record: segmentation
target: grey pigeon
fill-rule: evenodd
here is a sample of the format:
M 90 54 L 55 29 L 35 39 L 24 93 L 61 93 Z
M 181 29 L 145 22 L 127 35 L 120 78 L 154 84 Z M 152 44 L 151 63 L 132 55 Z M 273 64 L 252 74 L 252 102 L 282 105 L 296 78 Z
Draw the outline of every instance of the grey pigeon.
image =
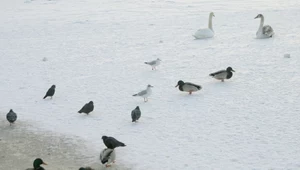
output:
M 10 124 L 10 125 L 16 121 L 17 119 L 17 115 L 11 108 L 10 110 L 7 114 L 6 117 Z
M 78 169 L 81 170 L 95 170 L 89 167 L 82 167 Z
M 85 104 L 78 112 L 79 113 L 84 113 L 88 114 L 94 110 L 94 106 L 93 101 L 89 101 L 91 102 Z
M 103 141 L 107 148 L 111 149 L 115 149 L 117 147 L 122 147 L 126 146 L 125 144 L 119 141 L 112 137 L 104 136 L 102 136 Z
M 56 86 L 54 85 L 52 85 L 48 90 L 46 94 L 43 98 L 44 99 L 47 97 L 51 97 L 52 100 L 53 94 L 54 96 Z
M 136 122 L 141 116 L 141 112 L 139 106 L 137 106 L 134 110 L 133 109 L 131 113 L 132 121 L 132 122 Z

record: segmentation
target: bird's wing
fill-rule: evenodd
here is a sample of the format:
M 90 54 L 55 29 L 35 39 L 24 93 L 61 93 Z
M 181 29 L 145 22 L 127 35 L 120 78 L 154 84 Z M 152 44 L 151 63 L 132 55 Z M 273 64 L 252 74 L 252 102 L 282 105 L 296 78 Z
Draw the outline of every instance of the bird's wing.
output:
M 201 86 L 193 83 L 187 82 L 185 82 L 185 85 L 194 86 L 198 88 L 199 89 L 201 89 Z
M 271 26 L 267 25 L 263 27 L 263 34 L 268 35 L 266 36 L 271 36 L 275 33 L 274 32 Z
M 142 91 L 137 94 L 138 96 L 142 96 L 146 94 L 147 92 L 147 90 L 144 90 Z
M 226 70 L 222 70 L 209 74 L 210 76 L 214 76 L 218 74 L 221 74 L 222 72 L 226 72 Z
M 156 64 L 157 61 L 155 60 L 151 61 L 145 63 L 151 65 L 152 65 Z
M 119 141 L 112 137 L 108 139 L 110 140 L 109 141 L 113 147 L 124 146 L 125 146 L 125 144 Z

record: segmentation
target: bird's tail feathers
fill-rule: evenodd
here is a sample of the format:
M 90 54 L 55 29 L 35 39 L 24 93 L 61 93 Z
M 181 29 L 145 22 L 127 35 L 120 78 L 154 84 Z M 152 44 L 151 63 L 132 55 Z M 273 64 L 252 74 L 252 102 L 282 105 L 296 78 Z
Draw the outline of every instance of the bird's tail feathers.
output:
M 208 75 L 210 76 L 214 76 L 214 74 L 212 73 L 210 74 Z
M 44 99 L 48 96 L 46 95 L 42 98 Z

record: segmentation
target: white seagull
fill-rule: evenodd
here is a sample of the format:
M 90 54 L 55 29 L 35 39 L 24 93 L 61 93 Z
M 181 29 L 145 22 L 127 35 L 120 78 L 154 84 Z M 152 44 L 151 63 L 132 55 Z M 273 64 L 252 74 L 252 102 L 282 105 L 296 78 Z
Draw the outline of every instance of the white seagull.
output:
M 132 95 L 135 96 L 139 96 L 144 98 L 144 102 L 147 102 L 148 101 L 148 97 L 152 94 L 152 92 L 151 88 L 154 87 L 149 84 L 146 89 L 139 92 L 139 93 Z
M 156 66 L 160 65 L 161 60 L 158 58 L 157 59 L 152 61 L 146 62 L 143 63 L 150 65 L 152 68 L 152 70 L 156 70 Z

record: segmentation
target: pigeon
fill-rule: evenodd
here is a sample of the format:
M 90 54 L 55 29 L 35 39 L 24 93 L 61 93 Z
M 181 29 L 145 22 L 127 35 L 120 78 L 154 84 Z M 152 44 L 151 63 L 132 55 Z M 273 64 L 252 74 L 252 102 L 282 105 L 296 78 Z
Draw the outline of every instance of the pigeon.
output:
M 156 66 L 160 65 L 161 60 L 158 58 L 157 59 L 152 61 L 146 62 L 143 63 L 150 65 L 152 68 L 152 70 L 156 70 Z
M 125 144 L 119 141 L 112 137 L 104 136 L 102 136 L 103 141 L 107 148 L 111 149 L 115 149 L 117 147 L 122 147 L 126 146 Z
M 175 87 L 179 86 L 179 90 L 182 91 L 189 92 L 190 96 L 192 93 L 193 92 L 198 91 L 202 89 L 203 88 L 199 85 L 194 84 L 189 82 L 184 82 L 181 80 L 180 79 Z
M 56 86 L 54 85 L 52 85 L 48 90 L 46 94 L 43 99 L 44 99 L 49 96 L 49 98 L 50 96 L 52 100 L 53 94 L 54 96 Z
M 10 125 L 16 121 L 17 119 L 17 115 L 11 108 L 10 110 L 7 114 L 6 117 L 10 124 Z
M 106 148 L 102 150 L 100 154 L 100 159 L 102 164 L 107 164 L 104 166 L 109 167 L 110 167 L 113 162 L 114 164 L 116 157 L 116 155 L 114 149 L 112 149 Z
M 224 82 L 224 79 L 229 79 L 231 78 L 233 74 L 232 72 L 236 72 L 230 67 L 229 66 L 226 70 L 222 70 L 209 74 L 211 76 L 218 80 L 222 80 L 220 81 Z
M 152 94 L 152 90 L 151 89 L 153 86 L 152 87 L 149 83 L 149 86 L 148 84 L 146 89 L 139 92 L 139 93 L 132 95 L 135 96 L 140 96 L 144 98 L 144 102 L 147 102 L 148 101 L 148 97 Z
M 139 106 L 137 106 L 134 110 L 133 109 L 131 113 L 132 121 L 132 122 L 136 122 L 141 116 L 141 112 Z
M 82 167 L 78 169 L 81 170 L 95 170 L 90 167 Z
M 28 168 L 25 170 L 46 170 L 44 168 L 40 166 L 40 165 L 44 164 L 42 165 L 48 165 L 44 162 L 43 161 L 41 158 L 38 158 L 34 160 L 33 165 L 34 168 Z
M 84 113 L 88 114 L 94 110 L 94 106 L 93 101 L 89 101 L 91 102 L 85 104 L 78 112 L 79 113 Z

